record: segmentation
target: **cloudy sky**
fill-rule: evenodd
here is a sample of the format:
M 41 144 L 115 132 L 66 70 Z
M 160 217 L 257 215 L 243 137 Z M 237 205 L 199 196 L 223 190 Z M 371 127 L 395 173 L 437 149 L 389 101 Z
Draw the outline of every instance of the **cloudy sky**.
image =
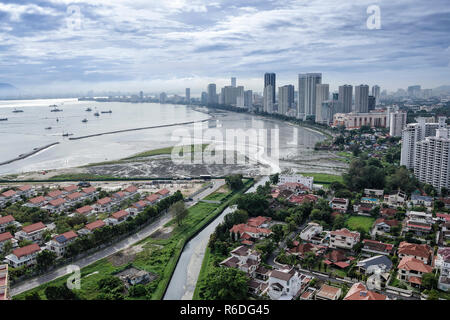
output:
M 0 0 L 0 82 L 10 83 L 21 89 L 42 92 L 80 90 L 132 90 L 182 92 L 184 87 L 191 87 L 195 96 L 211 82 L 215 82 L 220 86 L 227 84 L 230 76 L 236 76 L 239 84 L 261 92 L 263 72 L 277 72 L 277 85 L 296 84 L 297 74 L 305 72 L 323 72 L 323 83 L 329 83 L 332 90 L 343 84 L 378 84 L 389 91 L 419 83 L 426 89 L 450 83 L 450 4 L 448 0 L 248 0 L 93 0 L 89 1 L 65 0 Z M 367 10 L 370 5 L 379 5 L 381 29 L 368 28 L 367 21 L 370 15 Z

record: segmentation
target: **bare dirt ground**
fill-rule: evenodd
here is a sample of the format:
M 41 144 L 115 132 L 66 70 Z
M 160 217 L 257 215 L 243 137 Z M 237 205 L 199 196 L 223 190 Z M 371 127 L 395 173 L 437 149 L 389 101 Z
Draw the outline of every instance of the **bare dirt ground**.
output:
M 171 235 L 173 230 L 173 226 L 168 226 L 170 227 L 161 228 L 159 229 L 150 236 L 153 239 L 168 239 Z
M 114 266 L 121 266 L 134 261 L 136 257 L 136 255 L 144 250 L 143 244 L 140 245 L 132 246 L 126 249 L 108 257 L 108 261 Z

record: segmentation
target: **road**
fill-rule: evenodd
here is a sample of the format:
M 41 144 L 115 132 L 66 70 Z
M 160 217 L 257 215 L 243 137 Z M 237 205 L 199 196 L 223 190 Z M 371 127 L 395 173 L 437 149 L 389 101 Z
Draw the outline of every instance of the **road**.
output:
M 171 220 L 172 216 L 167 213 L 157 220 L 135 234 L 128 237 L 113 245 L 100 250 L 86 257 L 80 259 L 71 263 L 71 265 L 75 265 L 81 268 L 85 267 L 100 260 L 127 248 L 140 241 L 148 237 Z M 67 269 L 67 265 L 42 275 L 25 281 L 11 288 L 11 296 L 17 295 L 24 292 L 68 274 Z M 225 184 L 225 180 L 215 180 L 212 188 L 209 188 L 193 198 L 193 201 L 187 202 L 185 206 L 189 207 L 195 205 L 198 201 L 217 190 Z

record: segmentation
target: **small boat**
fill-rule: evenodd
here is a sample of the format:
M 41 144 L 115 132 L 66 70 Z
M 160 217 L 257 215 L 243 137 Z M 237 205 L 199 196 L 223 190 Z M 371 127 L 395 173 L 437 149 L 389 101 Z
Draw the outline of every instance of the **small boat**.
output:
M 53 129 L 51 128 L 53 127 L 47 127 L 44 129 L 49 130 Z
M 92 109 L 88 107 L 85 111 L 90 112 L 92 111 Z
M 61 109 L 55 108 L 50 111 L 52 112 L 60 112 L 64 111 Z
M 57 108 L 57 105 L 53 104 L 55 105 L 49 105 L 49 107 L 53 108 Z
M 95 116 L 97 117 L 101 115 L 97 112 L 95 112 L 94 115 Z
M 74 134 L 64 133 L 61 135 L 64 137 L 72 136 Z
M 56 121 L 59 122 L 59 119 L 57 117 Z
M 110 110 L 108 111 L 101 111 L 101 113 L 105 114 L 109 113 L 110 114 L 113 112 Z
M 9 119 L 7 118 L 0 118 L 0 121 L 7 121 Z
M 14 108 L 13 113 L 21 113 L 25 111 L 19 109 L 15 109 Z
M 88 121 L 86 118 L 81 121 L 84 123 L 88 122 Z

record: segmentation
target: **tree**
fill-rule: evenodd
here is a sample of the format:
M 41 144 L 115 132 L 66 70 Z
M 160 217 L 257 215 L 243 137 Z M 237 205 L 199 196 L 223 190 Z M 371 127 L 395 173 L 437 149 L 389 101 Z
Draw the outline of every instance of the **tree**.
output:
M 131 286 L 128 290 L 128 293 L 130 297 L 141 297 L 146 296 L 147 292 L 147 290 L 144 285 L 140 284 L 139 284 Z
M 46 288 L 44 292 L 48 300 L 76 300 L 78 299 L 77 295 L 64 284 L 60 285 L 51 285 Z
M 429 290 L 434 289 L 437 287 L 437 282 L 438 282 L 435 275 L 432 273 L 427 273 L 423 275 L 421 279 L 422 279 L 422 287 L 423 287 Z
M 284 234 L 283 228 L 281 224 L 277 224 L 272 227 L 273 237 L 274 240 L 277 244 L 283 238 Z
M 123 300 L 123 293 L 125 289 L 125 286 L 121 280 L 117 277 L 110 275 L 102 278 L 97 282 L 97 286 L 100 292 L 96 299 L 105 300 Z
M 6 240 L 4 244 L 3 245 L 3 253 L 5 256 L 9 254 L 9 252 L 10 254 L 13 247 L 13 245 L 11 241 L 9 239 L 7 242 Z
M 247 297 L 249 279 L 243 271 L 232 268 L 225 268 L 219 267 L 212 270 L 203 281 L 201 285 L 200 294 L 201 298 L 208 300 L 245 300 Z
M 40 252 L 39 252 L 36 258 L 36 266 L 38 270 L 43 271 L 47 270 L 49 267 L 53 265 L 57 257 L 56 253 L 53 252 L 48 250 L 44 250 Z
M 25 300 L 41 300 L 41 298 L 38 292 L 34 291 L 36 292 L 30 293 L 29 293 L 25 296 Z
M 270 182 L 274 185 L 278 184 L 279 180 L 279 173 L 277 173 L 275 174 L 270 176 Z
M 176 220 L 176 221 L 179 226 L 182 225 L 183 220 L 188 216 L 188 210 L 187 210 L 184 202 L 183 201 L 179 201 L 177 202 L 171 206 L 169 210 L 173 216 Z
M 240 190 L 243 186 L 244 185 L 242 181 L 243 176 L 240 174 L 236 174 L 234 175 L 230 175 L 225 178 L 225 180 L 227 184 L 230 188 L 232 190 Z
M 236 202 L 237 202 L 238 209 L 245 210 L 249 215 L 251 217 L 259 216 L 264 214 L 265 210 L 267 210 L 269 206 L 269 203 L 264 195 L 253 193 L 248 193 L 250 194 L 245 194 L 239 197 Z

